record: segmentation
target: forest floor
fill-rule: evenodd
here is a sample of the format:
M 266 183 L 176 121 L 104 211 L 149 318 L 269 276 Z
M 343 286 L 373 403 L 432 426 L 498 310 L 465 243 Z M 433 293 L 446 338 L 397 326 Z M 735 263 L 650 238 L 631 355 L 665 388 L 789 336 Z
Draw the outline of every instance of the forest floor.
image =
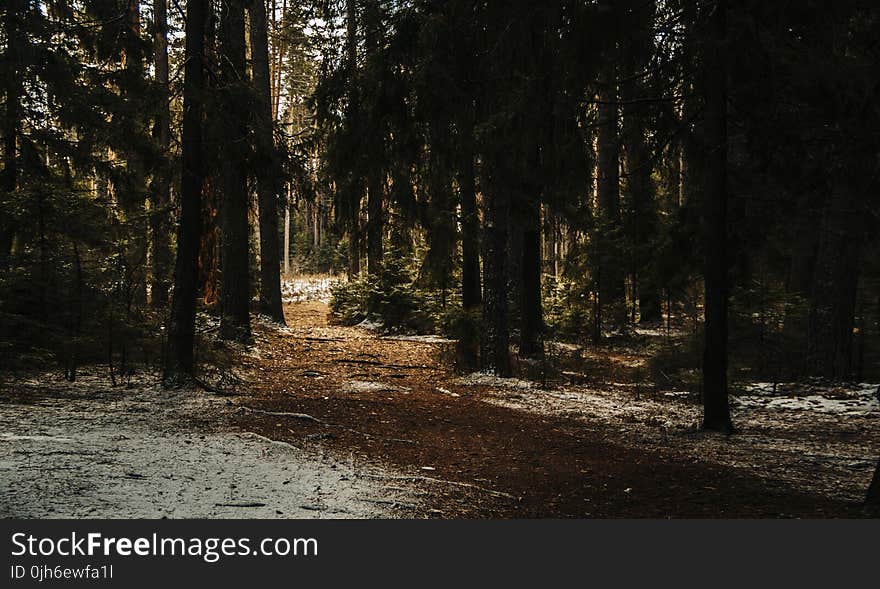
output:
M 636 350 L 577 350 L 578 355 L 602 354 L 617 367 L 589 382 L 544 387 L 537 383 L 480 374 L 460 375 L 447 368 L 453 343 L 430 336 L 383 336 L 365 328 L 330 325 L 325 303 L 304 301 L 286 304 L 287 328 L 263 323 L 255 328 L 256 345 L 241 357 L 241 377 L 250 390 L 234 420 L 240 428 L 297 445 L 319 445 L 325 452 L 367 463 L 380 463 L 400 473 L 394 477 L 422 489 L 429 512 L 398 505 L 404 518 L 421 513 L 445 517 L 865 517 L 860 504 L 872 474 L 880 445 L 880 404 L 875 397 L 876 385 L 816 389 L 754 384 L 748 395 L 734 398 L 734 419 L 739 431 L 733 436 L 701 432 L 699 400 L 684 392 L 653 390 L 638 380 L 646 358 Z
M 555 384 L 456 372 L 449 367 L 454 343 L 434 336 L 386 336 L 367 328 L 331 325 L 323 287 L 286 293 L 286 327 L 255 320 L 253 345 L 245 347 L 212 341 L 210 352 L 222 367 L 203 375 L 224 392 L 220 395 L 199 390 L 163 391 L 151 373 L 134 376 L 121 386 L 110 387 L 103 367 L 83 370 L 74 384 L 50 373 L 6 382 L 0 389 L 0 517 L 186 517 L 345 518 L 677 517 L 868 517 L 861 505 L 880 447 L 880 408 L 874 384 L 834 388 L 753 383 L 732 400 L 737 434 L 730 436 L 701 432 L 699 399 L 687 392 L 648 386 L 644 374 L 650 346 L 618 345 L 590 348 L 547 342 L 551 358 L 565 356 L 566 378 Z M 208 320 L 200 329 L 209 342 L 216 325 Z M 643 329 L 645 338 L 661 336 Z

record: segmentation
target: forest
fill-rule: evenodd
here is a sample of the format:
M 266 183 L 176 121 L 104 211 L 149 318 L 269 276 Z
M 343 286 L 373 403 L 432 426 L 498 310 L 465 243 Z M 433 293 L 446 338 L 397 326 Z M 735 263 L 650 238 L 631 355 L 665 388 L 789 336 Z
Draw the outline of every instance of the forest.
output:
M 5 0 L 1 33 L 3 161 L 0 179 L 0 424 L 1 455 L 36 452 L 50 471 L 53 435 L 92 452 L 105 430 L 134 441 L 137 428 L 160 428 L 129 449 L 197 469 L 201 459 L 175 451 L 207 432 L 218 453 L 251 452 L 214 437 L 225 431 L 249 433 L 261 452 L 302 452 L 352 471 L 333 484 L 343 517 L 865 517 L 880 507 L 880 217 L 880 5 L 858 0 L 553 0 L 548 2 L 436 0 Z M 268 499 L 239 501 L 242 486 L 224 479 L 213 512 L 182 513 L 215 518 L 257 507 L 273 518 L 335 512 L 318 499 L 283 510 Z M 369 480 L 363 469 L 382 463 L 382 476 L 404 486 L 370 500 L 378 512 L 349 508 L 347 480 Z M 26 479 L 4 470 L 11 492 L 0 498 L 0 515 L 51 516 Z M 77 462 L 78 483 L 68 485 L 68 517 L 87 513 L 94 474 Z M 118 467 L 124 485 L 153 485 L 144 463 Z M 98 507 L 98 513 L 152 517 L 147 499 L 128 512 Z M 83 420 L 95 420 L 88 439 L 73 435 Z M 128 434 L 118 423 L 145 413 Z M 266 464 L 258 478 L 275 481 Z M 152 447 L 156 434 L 170 447 Z

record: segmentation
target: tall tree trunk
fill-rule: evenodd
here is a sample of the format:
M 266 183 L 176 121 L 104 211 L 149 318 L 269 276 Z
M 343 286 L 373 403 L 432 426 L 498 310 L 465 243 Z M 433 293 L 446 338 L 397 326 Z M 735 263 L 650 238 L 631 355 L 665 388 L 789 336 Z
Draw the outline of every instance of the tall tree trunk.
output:
M 638 308 L 641 322 L 654 322 L 661 320 L 660 288 L 654 256 L 658 220 L 656 206 L 654 185 L 652 179 L 653 163 L 645 131 L 645 122 L 650 114 L 640 100 L 649 97 L 645 87 L 646 71 L 650 63 L 654 42 L 653 29 L 655 2 L 640 2 L 633 15 L 631 24 L 632 28 L 625 46 L 628 69 L 625 80 L 621 84 L 621 93 L 626 104 L 623 110 L 623 142 L 628 193 L 632 217 L 629 222 L 631 245 L 633 252 L 630 271 L 638 291 Z
M 18 51 L 19 45 L 18 20 L 21 0 L 7 0 L 4 21 L 6 29 L 6 74 L 4 82 L 6 98 L 3 129 L 4 137 L 4 173 L 2 181 L 3 198 L 0 202 L 0 271 L 8 268 L 12 245 L 13 225 L 10 212 L 12 200 L 17 187 L 18 179 L 17 138 L 20 123 L 21 82 L 18 71 Z
M 222 86 L 219 90 L 222 116 L 226 123 L 226 137 L 223 146 L 224 163 L 222 171 L 223 195 L 220 213 L 221 221 L 221 275 L 220 298 L 221 315 L 220 336 L 226 340 L 248 341 L 250 337 L 249 310 L 250 289 L 249 270 L 249 238 L 247 172 L 246 168 L 248 137 L 248 87 L 246 76 L 244 0 L 223 0 L 220 26 L 221 60 L 220 77 Z
M 375 276 L 380 272 L 383 260 L 384 209 L 383 204 L 385 179 L 384 165 L 384 131 L 378 127 L 369 130 L 370 160 L 367 178 L 367 209 L 368 219 L 366 236 L 368 273 Z M 367 0 L 364 4 L 363 15 L 366 55 L 368 59 L 374 58 L 381 48 L 382 21 L 379 0 Z M 379 86 L 374 90 L 381 95 L 383 82 L 381 71 L 378 77 L 374 76 L 372 83 Z M 381 118 L 372 117 L 379 125 L 383 124 Z
M 171 263 L 171 254 L 169 246 L 168 222 L 170 195 L 170 184 L 167 169 L 163 166 L 157 173 L 153 183 L 151 210 L 152 262 L 151 302 L 155 308 L 163 308 L 168 304 L 169 275 Z M 163 155 L 169 154 L 171 140 L 170 119 L 169 66 L 167 44 L 167 0 L 154 0 L 154 44 L 156 82 L 160 89 L 160 105 L 156 125 L 156 138 Z
M 348 238 L 348 276 L 350 280 L 358 277 L 360 273 L 360 243 L 361 239 L 360 220 L 361 184 L 360 179 L 356 173 L 351 173 L 341 188 L 345 191 L 344 197 L 344 222 L 347 226 Z M 357 0 L 346 0 L 346 58 L 348 65 L 349 99 L 346 117 L 346 122 L 350 133 L 355 136 L 359 133 L 360 122 L 359 117 L 360 101 L 357 76 Z
M 145 208 L 147 195 L 144 156 L 135 148 L 130 148 L 125 155 L 128 175 L 126 187 L 119 192 L 119 200 L 127 223 L 133 236 L 129 248 L 125 253 L 127 265 L 129 269 L 128 278 L 136 302 L 145 303 L 147 299 L 147 256 L 150 229 L 145 213 Z M 146 121 L 140 109 L 142 104 L 139 88 L 128 86 L 134 84 L 140 84 L 144 77 L 144 57 L 141 34 L 140 0 L 128 0 L 128 31 L 125 37 L 125 67 L 128 77 L 128 84 L 123 87 L 123 97 L 131 111 L 132 132 L 140 136 L 146 135 Z
M 204 38 L 208 0 L 187 0 L 186 10 L 184 96 L 182 143 L 183 168 L 181 194 L 181 210 L 177 240 L 177 254 L 174 276 L 174 285 L 164 377 L 166 384 L 177 384 L 186 376 L 194 374 L 194 345 L 199 246 L 201 227 L 201 192 L 204 178 L 202 128 L 204 81 Z
M 258 196 L 260 247 L 260 311 L 276 322 L 284 324 L 280 285 L 280 260 L 278 230 L 277 192 L 280 186 L 276 161 L 273 131 L 266 10 L 264 0 L 253 0 L 250 9 L 250 35 L 252 59 L 253 82 L 258 103 L 257 150 L 258 160 L 264 165 L 258 166 L 256 179 Z
M 704 429 L 729 432 L 733 430 L 729 408 L 727 380 L 728 309 L 727 197 L 727 81 L 726 44 L 727 29 L 726 18 L 727 0 L 718 0 L 710 17 L 705 67 L 706 125 L 707 153 L 706 188 L 703 200 L 705 307 L 705 342 L 702 371 L 703 375 Z
M 619 326 L 626 322 L 625 294 L 625 278 L 622 261 L 618 253 L 620 222 L 619 164 L 620 155 L 618 127 L 619 122 L 616 68 L 610 64 L 606 69 L 602 82 L 602 89 L 599 94 L 597 156 L 597 197 L 599 209 L 599 217 L 602 222 L 601 233 L 598 237 L 599 247 L 599 303 L 606 317 L 610 317 L 613 324 Z

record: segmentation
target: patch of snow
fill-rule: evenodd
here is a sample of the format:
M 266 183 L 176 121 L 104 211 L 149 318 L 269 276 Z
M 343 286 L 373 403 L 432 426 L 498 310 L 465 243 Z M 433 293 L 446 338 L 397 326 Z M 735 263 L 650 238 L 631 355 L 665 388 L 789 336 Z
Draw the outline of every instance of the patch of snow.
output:
M 410 389 L 404 387 L 396 386 L 378 382 L 354 380 L 346 382 L 345 389 L 346 392 L 409 392 Z
M 877 396 L 878 384 L 864 383 L 850 387 L 806 385 L 795 385 L 783 383 L 759 383 L 745 384 L 746 395 L 734 397 L 735 405 L 742 408 L 761 408 L 785 410 L 814 411 L 826 413 L 850 415 L 864 415 L 880 411 L 880 400 Z
M 0 409 L 0 518 L 365 518 L 414 517 L 420 509 L 416 490 L 381 483 L 394 475 L 378 465 L 357 464 L 246 432 L 224 431 L 221 426 L 230 410 L 224 399 L 192 391 L 166 391 L 157 386 L 157 377 L 134 375 L 131 387 L 110 387 L 103 376 L 83 375 L 73 384 L 49 373 L 41 378 L 4 384 L 4 393 L 14 393 Z
M 406 341 L 424 343 L 434 343 L 438 344 L 449 343 L 455 343 L 456 340 L 446 338 L 436 335 L 401 335 L 399 336 L 384 336 L 380 338 L 385 340 Z
M 453 381 L 457 384 L 469 386 L 486 386 L 510 389 L 523 389 L 527 390 L 540 388 L 539 384 L 531 381 L 513 378 L 503 378 L 487 372 L 476 372 L 461 377 Z
M 282 301 L 286 303 L 311 301 L 315 301 L 325 303 L 329 303 L 332 297 L 332 288 L 342 280 L 338 277 L 326 276 L 306 276 L 282 278 L 281 285 Z
M 380 322 L 370 318 L 367 318 L 355 326 L 356 327 L 372 331 L 378 331 L 384 329 L 384 325 Z

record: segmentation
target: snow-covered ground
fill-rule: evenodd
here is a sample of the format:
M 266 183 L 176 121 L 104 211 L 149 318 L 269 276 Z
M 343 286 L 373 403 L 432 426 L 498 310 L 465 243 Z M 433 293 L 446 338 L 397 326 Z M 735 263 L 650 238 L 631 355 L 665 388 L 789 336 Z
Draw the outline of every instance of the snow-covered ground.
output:
M 770 409 L 812 411 L 845 415 L 864 415 L 880 411 L 880 400 L 878 396 L 880 385 L 864 383 L 848 387 L 838 387 L 764 383 L 752 383 L 745 386 L 747 393 L 734 398 L 734 405 L 745 409 L 760 407 Z
M 326 304 L 330 302 L 332 295 L 332 288 L 342 280 L 338 277 L 323 275 L 304 275 L 286 278 L 282 278 L 281 287 L 283 303 L 313 301 L 321 302 Z
M 457 378 L 453 384 L 480 390 L 480 399 L 490 403 L 536 414 L 574 419 L 603 433 L 608 439 L 640 449 L 656 449 L 694 460 L 705 461 L 742 469 L 776 484 L 781 482 L 794 488 L 844 500 L 861 501 L 874 469 L 880 444 L 880 404 L 875 395 L 878 384 L 863 384 L 847 387 L 777 385 L 775 395 L 771 384 L 757 384 L 747 388 L 745 395 L 733 396 L 731 401 L 734 424 L 739 433 L 728 436 L 700 431 L 701 407 L 698 396 L 685 391 L 653 392 L 650 387 L 629 383 L 609 383 L 602 387 L 581 385 L 550 387 L 517 379 L 503 379 L 481 372 Z
M 383 468 L 330 458 L 320 450 L 306 450 L 246 432 L 229 431 L 221 424 L 242 399 L 229 400 L 193 391 L 165 391 L 155 385 L 155 378 L 135 379 L 131 387 L 110 387 L 103 375 L 83 376 L 74 384 L 48 374 L 41 377 L 2 385 L 0 410 L 0 518 L 90 517 L 105 518 L 381 518 L 417 515 L 415 493 L 396 482 L 392 488 L 380 481 L 392 478 Z

